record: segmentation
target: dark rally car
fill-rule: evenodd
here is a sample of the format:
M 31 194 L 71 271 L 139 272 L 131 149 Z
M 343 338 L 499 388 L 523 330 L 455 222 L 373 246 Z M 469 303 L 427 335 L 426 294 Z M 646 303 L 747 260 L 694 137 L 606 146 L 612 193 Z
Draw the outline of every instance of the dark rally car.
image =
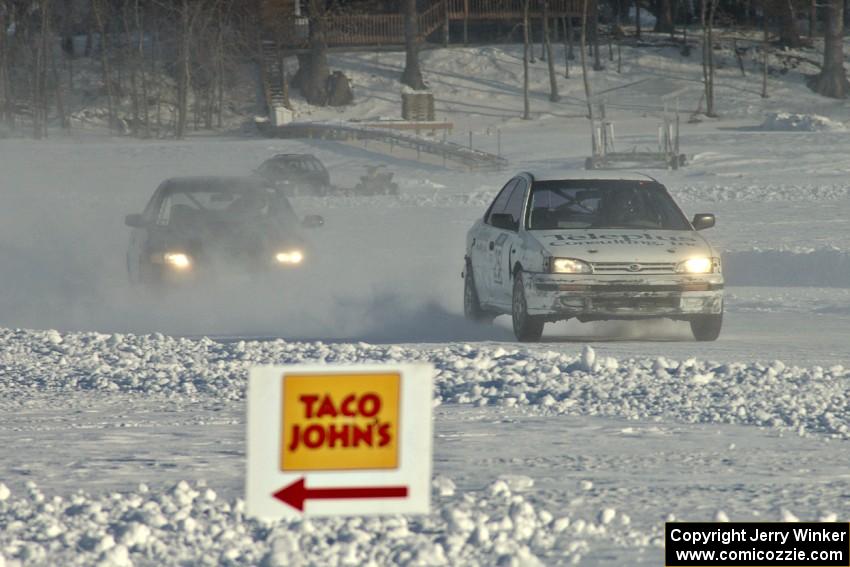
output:
M 124 223 L 133 228 L 127 255 L 127 266 L 131 282 L 153 284 L 206 279 L 221 273 L 257 273 L 296 268 L 307 261 L 306 244 L 300 229 L 324 224 L 320 216 L 308 216 L 301 222 L 285 196 L 262 179 L 231 177 L 184 177 L 165 180 L 156 190 L 142 214 L 128 214 Z
M 328 194 L 331 188 L 330 175 L 328 171 L 319 159 L 310 154 L 278 154 L 265 161 L 255 170 L 255 174 L 267 180 L 290 195 L 296 196 L 305 195 L 322 196 Z

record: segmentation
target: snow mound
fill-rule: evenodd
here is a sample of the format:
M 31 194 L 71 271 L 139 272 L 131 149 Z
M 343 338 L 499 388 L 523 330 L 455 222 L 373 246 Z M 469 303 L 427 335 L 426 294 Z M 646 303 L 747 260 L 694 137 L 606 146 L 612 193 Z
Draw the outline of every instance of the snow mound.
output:
M 590 518 L 556 517 L 542 506 L 508 490 L 498 494 L 466 493 L 463 499 L 435 497 L 434 513 L 424 517 L 389 516 L 385 517 L 280 521 L 261 521 L 245 517 L 243 500 L 225 501 L 214 496 L 204 482 L 193 484 L 181 481 L 169 489 L 155 492 L 144 485 L 132 492 L 91 495 L 79 492 L 67 498 L 46 495 L 32 482 L 25 493 L 8 502 L 0 502 L 0 558 L 26 564 L 79 565 L 260 565 L 266 567 L 290 565 L 513 565 L 576 564 L 597 541 L 607 546 L 641 548 L 653 546 L 661 528 L 651 525 L 645 533 L 623 521 L 611 522 L 617 511 L 604 511 L 600 523 Z
M 682 201 L 690 201 L 713 202 L 736 201 L 778 202 L 791 201 L 800 202 L 823 201 L 831 201 L 850 198 L 850 187 L 846 184 L 819 185 L 805 184 L 783 184 L 711 185 L 680 185 L 672 183 L 668 188 L 676 199 Z
M 796 131 L 807 132 L 830 131 L 844 131 L 846 128 L 843 123 L 834 121 L 829 118 L 815 114 L 802 114 L 783 112 L 769 113 L 759 128 L 765 131 Z
M 850 288 L 850 255 L 846 251 L 834 248 L 824 248 L 808 250 L 763 250 L 756 248 L 749 250 L 723 253 L 723 263 L 726 280 L 729 285 L 758 286 L 782 286 L 786 287 L 801 286 Z
M 418 346 L 289 342 L 283 340 L 218 342 L 207 338 L 198 340 L 152 335 L 41 332 L 0 329 L 0 411 L 14 411 L 36 392 L 71 393 L 80 391 L 137 394 L 181 400 L 244 400 L 248 369 L 256 365 L 310 363 L 402 362 L 427 361 L 435 365 L 435 403 L 512 408 L 538 414 L 609 416 L 632 420 L 662 418 L 689 423 L 736 423 L 824 433 L 850 439 L 850 374 L 843 366 L 800 368 L 777 361 L 769 365 L 751 362 L 717 363 L 692 359 L 678 362 L 662 358 L 617 360 L 588 350 L 574 354 L 459 343 L 446 346 Z

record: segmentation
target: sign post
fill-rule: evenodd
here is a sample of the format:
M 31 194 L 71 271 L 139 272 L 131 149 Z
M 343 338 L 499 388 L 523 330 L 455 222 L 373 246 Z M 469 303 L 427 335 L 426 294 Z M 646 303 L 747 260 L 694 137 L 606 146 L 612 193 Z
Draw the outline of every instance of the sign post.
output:
M 297 365 L 251 369 L 248 386 L 248 460 L 246 490 L 247 513 L 265 519 L 311 516 L 402 514 L 428 513 L 430 508 L 430 484 L 432 457 L 432 385 L 433 369 L 429 364 L 372 365 Z

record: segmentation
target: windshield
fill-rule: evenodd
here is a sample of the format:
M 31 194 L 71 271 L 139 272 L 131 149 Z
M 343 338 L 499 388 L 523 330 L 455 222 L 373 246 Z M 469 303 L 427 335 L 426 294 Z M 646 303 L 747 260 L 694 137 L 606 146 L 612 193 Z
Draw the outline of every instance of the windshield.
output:
M 256 189 L 242 191 L 211 188 L 198 190 L 173 191 L 166 195 L 161 204 L 157 218 L 157 224 L 182 227 L 213 222 L 223 223 L 248 223 L 266 219 L 273 219 L 281 221 L 294 221 L 295 215 L 286 199 L 278 195 L 274 190 Z
M 612 228 L 691 230 L 690 224 L 662 185 L 653 182 L 609 180 L 597 181 L 570 180 L 566 181 L 543 181 L 533 183 L 527 215 L 527 226 L 529 230 Z

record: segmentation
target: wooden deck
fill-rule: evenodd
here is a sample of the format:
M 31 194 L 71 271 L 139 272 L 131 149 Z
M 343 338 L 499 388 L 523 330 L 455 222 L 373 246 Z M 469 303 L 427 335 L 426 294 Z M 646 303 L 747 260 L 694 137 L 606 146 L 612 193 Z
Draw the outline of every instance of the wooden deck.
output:
M 520 21 L 523 16 L 523 0 L 431 0 L 430 5 L 419 13 L 419 38 L 425 41 L 441 29 L 446 34 L 449 22 L 492 21 Z M 331 47 L 403 45 L 404 41 L 404 16 L 400 13 L 386 14 L 355 14 L 333 15 L 325 19 L 327 45 Z M 279 12 L 269 12 L 266 20 L 267 34 L 273 34 L 275 42 L 285 48 L 297 49 L 307 47 L 309 23 L 307 18 L 281 16 Z M 581 0 L 549 0 L 549 14 L 551 18 L 578 17 L 581 13 Z M 541 18 L 543 11 L 543 0 L 531 0 L 530 15 L 535 18 Z

